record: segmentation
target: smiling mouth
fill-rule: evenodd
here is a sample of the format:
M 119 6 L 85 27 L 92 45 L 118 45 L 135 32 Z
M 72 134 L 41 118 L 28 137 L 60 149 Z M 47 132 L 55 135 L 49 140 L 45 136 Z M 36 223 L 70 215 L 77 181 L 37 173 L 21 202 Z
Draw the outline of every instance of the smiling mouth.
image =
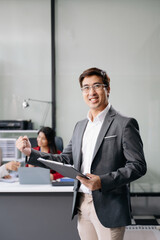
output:
M 90 98 L 89 101 L 93 103 L 97 102 L 98 100 L 97 96 L 96 98 Z

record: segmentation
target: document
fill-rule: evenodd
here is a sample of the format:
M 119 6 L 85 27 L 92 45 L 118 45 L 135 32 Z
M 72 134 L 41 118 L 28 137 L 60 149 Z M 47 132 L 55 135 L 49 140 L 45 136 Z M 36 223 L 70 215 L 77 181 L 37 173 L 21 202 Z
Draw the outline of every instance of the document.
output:
M 1 177 L 0 182 L 12 183 L 20 181 L 19 180 L 19 178 L 14 178 L 12 177 L 10 178 L 6 179 L 8 178 L 4 179 L 6 178 L 2 178 Z
M 85 175 L 83 174 L 72 166 L 73 165 L 65 164 L 58 162 L 50 160 L 48 160 L 41 158 L 36 159 L 39 161 L 51 169 L 52 169 L 63 175 L 64 177 L 68 177 L 71 178 L 76 179 L 76 176 L 81 176 L 85 178 L 90 179 Z
M 10 174 L 9 174 L 11 178 L 2 178 L 1 177 L 0 182 L 12 183 L 17 182 L 19 181 L 18 174 L 19 173 L 12 171 L 14 172 L 10 172 Z

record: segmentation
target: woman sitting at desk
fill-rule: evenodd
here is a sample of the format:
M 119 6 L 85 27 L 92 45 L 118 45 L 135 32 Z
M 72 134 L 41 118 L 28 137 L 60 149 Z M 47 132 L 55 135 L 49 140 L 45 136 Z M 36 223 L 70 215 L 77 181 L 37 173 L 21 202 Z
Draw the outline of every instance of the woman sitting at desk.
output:
M 20 163 L 15 161 L 10 161 L 12 162 L 7 162 L 9 163 L 4 164 L 1 166 L 0 167 L 0 178 L 5 177 L 5 178 L 9 178 L 12 176 L 9 175 L 9 171 L 17 171 L 19 166 L 20 166 Z
M 52 128 L 48 127 L 42 127 L 38 132 L 37 140 L 37 144 L 38 146 L 33 149 L 43 152 L 56 154 L 60 154 L 61 152 L 58 150 L 57 149 L 55 143 L 55 137 L 54 130 Z M 55 180 L 63 177 L 62 175 L 57 172 L 53 171 L 55 170 L 50 170 L 50 178 L 51 180 Z M 32 165 L 26 164 L 26 167 L 35 167 Z

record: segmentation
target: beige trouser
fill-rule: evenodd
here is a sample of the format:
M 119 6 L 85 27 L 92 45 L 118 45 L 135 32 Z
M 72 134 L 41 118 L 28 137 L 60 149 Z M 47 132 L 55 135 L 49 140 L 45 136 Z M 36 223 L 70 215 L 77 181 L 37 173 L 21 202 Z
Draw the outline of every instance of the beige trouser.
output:
M 99 220 L 96 214 L 93 203 L 92 195 L 88 194 L 83 194 L 79 193 L 80 197 L 80 203 L 78 217 L 78 230 L 81 240 L 123 240 L 125 229 L 125 227 L 111 228 L 107 228 L 102 225 Z

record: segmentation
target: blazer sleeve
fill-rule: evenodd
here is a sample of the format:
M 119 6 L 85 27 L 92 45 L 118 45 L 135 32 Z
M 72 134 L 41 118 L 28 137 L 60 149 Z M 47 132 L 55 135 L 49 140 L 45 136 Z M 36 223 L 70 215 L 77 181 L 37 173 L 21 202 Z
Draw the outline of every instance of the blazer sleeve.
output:
M 104 192 L 109 191 L 127 184 L 139 178 L 145 174 L 147 170 L 147 168 L 143 150 L 143 145 L 139 132 L 139 128 L 138 124 L 136 120 L 132 118 L 126 121 L 123 127 L 122 134 L 122 144 L 123 158 L 125 159 L 125 163 L 123 167 L 119 168 L 115 171 L 112 171 L 106 174 L 102 175 L 100 175 L 102 187 L 102 192 Z
M 61 154 L 55 154 L 40 152 L 34 149 L 31 150 L 31 154 L 30 157 L 28 157 L 26 162 L 27 164 L 31 164 L 36 166 L 48 168 L 45 165 L 38 161 L 36 160 L 41 157 L 42 158 L 55 161 L 73 165 L 72 150 L 72 140 L 71 140 L 68 145 L 63 151 Z
M 64 176 L 57 172 L 53 170 L 50 170 L 50 174 L 54 175 L 53 176 L 53 180 L 56 180 L 64 177 Z M 57 154 L 61 154 L 61 151 L 57 150 Z

